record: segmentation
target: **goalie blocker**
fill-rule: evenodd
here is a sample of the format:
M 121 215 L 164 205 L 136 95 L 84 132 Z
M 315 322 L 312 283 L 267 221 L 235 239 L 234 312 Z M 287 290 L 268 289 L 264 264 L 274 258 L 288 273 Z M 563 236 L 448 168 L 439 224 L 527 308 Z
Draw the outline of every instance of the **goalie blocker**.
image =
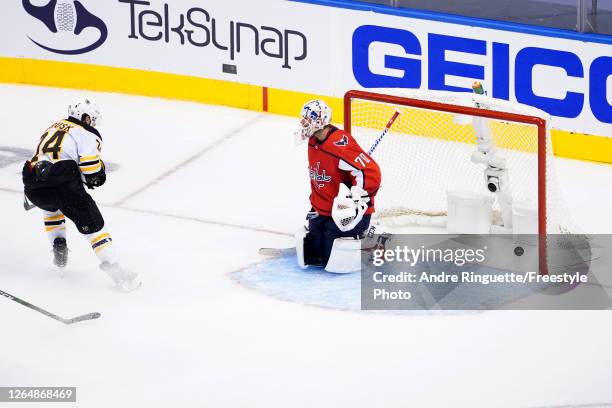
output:
M 307 230 L 301 229 L 297 234 L 296 250 L 299 263 L 304 268 L 309 265 L 324 266 L 328 272 L 344 273 L 358 271 L 360 262 L 360 236 L 368 229 L 371 215 L 374 211 L 374 197 L 379 189 L 381 176 L 379 167 L 369 154 L 365 152 L 350 134 L 331 125 L 331 110 L 323 101 L 315 100 L 305 104 L 301 113 L 300 127 L 295 133 L 297 143 L 308 140 L 308 158 L 311 189 L 310 200 L 312 208 L 307 217 L 308 223 Z

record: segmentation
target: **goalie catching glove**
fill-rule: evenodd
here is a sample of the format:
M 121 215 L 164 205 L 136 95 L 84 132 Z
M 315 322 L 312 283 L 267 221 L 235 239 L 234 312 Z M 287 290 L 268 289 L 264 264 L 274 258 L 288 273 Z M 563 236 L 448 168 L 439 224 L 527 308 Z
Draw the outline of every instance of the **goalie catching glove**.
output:
M 332 218 L 340 231 L 345 232 L 349 231 L 355 228 L 362 219 L 368 208 L 368 203 L 370 199 L 367 192 L 359 186 L 352 186 L 350 190 L 346 185 L 341 183 L 339 186 L 339 192 L 333 202 L 332 214 Z

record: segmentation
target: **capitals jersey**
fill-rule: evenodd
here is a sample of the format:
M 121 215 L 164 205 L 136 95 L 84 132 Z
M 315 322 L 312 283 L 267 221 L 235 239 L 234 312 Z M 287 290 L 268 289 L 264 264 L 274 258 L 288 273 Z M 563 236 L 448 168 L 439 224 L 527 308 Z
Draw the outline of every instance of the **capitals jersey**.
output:
M 357 185 L 364 189 L 370 195 L 370 200 L 366 214 L 372 214 L 374 210 L 374 197 L 380 187 L 381 175 L 379 167 L 375 161 L 363 150 L 349 133 L 329 125 L 331 131 L 322 143 L 312 136 L 309 140 L 308 149 L 309 169 L 311 184 L 311 192 L 310 199 L 312 207 L 321 215 L 330 216 L 334 199 L 337 195 L 339 190 L 339 184 L 343 183 L 349 186 Z
M 49 127 L 41 137 L 33 157 L 26 165 L 24 171 L 24 183 L 31 188 L 52 186 L 73 180 L 84 180 L 89 176 L 105 170 L 100 155 L 102 148 L 102 137 L 96 129 L 72 117 L 65 120 L 60 120 Z M 31 178 L 26 170 L 32 170 L 33 165 L 42 160 L 47 160 L 54 164 L 47 179 L 44 184 Z

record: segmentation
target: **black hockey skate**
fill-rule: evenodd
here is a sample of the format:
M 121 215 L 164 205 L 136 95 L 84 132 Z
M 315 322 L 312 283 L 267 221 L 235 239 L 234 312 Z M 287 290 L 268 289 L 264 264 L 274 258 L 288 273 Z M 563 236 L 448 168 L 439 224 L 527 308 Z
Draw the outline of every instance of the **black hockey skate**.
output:
M 68 250 L 66 240 L 65 238 L 55 238 L 53 245 L 53 249 L 54 259 L 53 261 L 54 265 L 60 268 L 64 268 L 67 264 L 68 258 Z

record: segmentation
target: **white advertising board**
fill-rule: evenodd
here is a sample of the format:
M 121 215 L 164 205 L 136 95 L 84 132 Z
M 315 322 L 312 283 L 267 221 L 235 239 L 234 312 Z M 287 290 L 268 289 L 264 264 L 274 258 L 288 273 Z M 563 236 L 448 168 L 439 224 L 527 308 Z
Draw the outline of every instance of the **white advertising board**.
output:
M 297 18 L 292 3 L 267 0 L 254 2 L 246 1 L 222 1 L 176 0 L 170 1 L 116 0 L 37 0 L 27 0 L 4 4 L 1 18 L 0 56 L 66 61 L 140 69 L 288 88 L 293 88 L 296 79 L 310 77 L 326 78 L 329 72 L 323 64 L 314 62 L 326 60 L 328 48 L 316 48 L 313 44 L 324 43 L 324 38 L 308 19 Z
M 164 72 L 231 81 L 332 96 L 342 96 L 346 90 L 358 88 L 399 87 L 468 91 L 474 79 L 481 81 L 492 96 L 535 106 L 550 113 L 553 118 L 552 126 L 564 130 L 612 137 L 612 45 L 460 24 L 278 0 L 249 1 L 155 0 L 26 0 L 7 2 L 0 17 L 0 56 L 67 61 Z
M 612 44 L 585 42 L 564 38 L 498 30 L 488 28 L 336 8 L 337 20 L 345 22 L 333 35 L 338 42 L 334 47 L 341 52 L 342 71 L 333 70 L 337 76 L 332 82 L 342 89 L 352 88 L 398 87 L 471 92 L 471 83 L 477 80 L 483 83 L 490 96 L 531 105 L 547 112 L 552 116 L 552 126 L 560 129 L 598 135 L 612 136 Z

